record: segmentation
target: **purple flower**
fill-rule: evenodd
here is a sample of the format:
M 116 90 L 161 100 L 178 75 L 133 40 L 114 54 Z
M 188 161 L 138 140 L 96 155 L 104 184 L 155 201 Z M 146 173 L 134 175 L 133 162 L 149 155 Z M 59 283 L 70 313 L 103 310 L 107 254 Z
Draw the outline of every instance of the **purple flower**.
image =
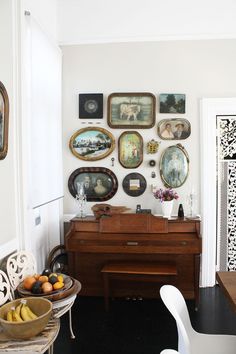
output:
M 174 199 L 178 199 L 179 197 L 177 193 L 172 189 L 166 189 L 164 190 L 160 188 L 161 189 L 156 190 L 153 194 L 155 198 L 160 200 L 160 202 L 166 201 L 170 201 Z

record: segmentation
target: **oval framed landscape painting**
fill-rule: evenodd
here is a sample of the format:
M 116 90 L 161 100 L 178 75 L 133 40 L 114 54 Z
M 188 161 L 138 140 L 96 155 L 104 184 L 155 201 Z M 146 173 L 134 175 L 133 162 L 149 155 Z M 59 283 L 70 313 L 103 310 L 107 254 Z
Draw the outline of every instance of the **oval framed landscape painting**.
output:
M 75 170 L 70 176 L 68 182 L 68 187 L 71 194 L 75 198 L 79 191 L 79 187 L 80 189 L 82 184 L 84 192 L 86 195 L 87 201 L 105 201 L 113 197 L 117 191 L 118 187 L 118 181 L 116 175 L 109 169 L 102 167 L 83 167 Z
M 70 139 L 69 145 L 72 153 L 78 158 L 84 160 L 89 161 L 93 161 L 102 159 L 109 155 L 113 151 L 115 147 L 115 138 L 110 132 L 105 129 L 97 127 L 89 127 L 78 130 L 76 133 L 74 133 Z
M 120 164 L 125 168 L 136 168 L 142 163 L 143 159 L 143 139 L 141 135 L 137 132 L 135 131 L 126 131 L 120 135 L 118 145 L 118 155 Z
M 188 176 L 189 170 L 189 158 L 187 152 L 181 144 L 177 144 L 166 148 L 162 155 L 160 162 L 160 172 L 161 178 L 165 186 L 172 188 L 176 188 L 182 186 L 185 182 Z

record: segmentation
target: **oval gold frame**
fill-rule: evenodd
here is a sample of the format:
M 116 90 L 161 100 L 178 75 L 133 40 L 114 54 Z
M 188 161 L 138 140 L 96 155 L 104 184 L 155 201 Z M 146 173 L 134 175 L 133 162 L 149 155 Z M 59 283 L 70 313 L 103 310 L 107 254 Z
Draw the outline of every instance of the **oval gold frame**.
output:
M 88 127 L 79 130 L 74 133 L 70 139 L 69 146 L 71 151 L 73 155 L 82 160 L 89 161 L 94 161 L 102 159 L 111 154 L 115 147 L 115 140 L 114 136 L 110 132 L 103 128 L 97 127 Z M 91 157 L 87 156 L 84 156 L 75 151 L 75 147 L 73 145 L 74 140 L 80 135 L 80 134 L 85 133 L 91 131 L 97 131 L 109 137 L 111 145 L 108 150 L 104 153 L 98 156 Z
M 184 147 L 180 144 L 175 144 L 177 145 L 173 145 L 166 148 L 163 153 L 160 160 L 160 175 L 163 182 L 166 187 L 173 188 L 177 188 L 183 185 L 185 182 L 188 176 L 189 172 L 189 157 L 187 152 Z M 172 164 L 173 166 L 169 166 L 169 164 L 171 156 L 171 151 L 172 149 L 174 153 L 174 149 L 176 149 L 175 153 L 177 154 L 181 154 L 183 157 L 183 167 L 185 162 L 186 166 L 186 170 L 187 169 L 186 173 L 183 174 L 183 169 L 179 168 L 178 169 L 173 167 L 174 165 Z M 177 164 L 175 167 L 182 167 L 179 165 L 179 158 Z M 170 157 L 169 160 L 166 156 Z M 166 163 L 165 159 L 167 159 Z
M 4 159 L 6 157 L 8 149 L 8 135 L 9 115 L 9 100 L 7 92 L 5 86 L 0 81 L 0 94 L 2 97 L 2 98 L 4 105 L 4 110 L 2 113 L 1 111 L 3 123 L 2 134 L 2 149 L 0 146 L 0 160 Z

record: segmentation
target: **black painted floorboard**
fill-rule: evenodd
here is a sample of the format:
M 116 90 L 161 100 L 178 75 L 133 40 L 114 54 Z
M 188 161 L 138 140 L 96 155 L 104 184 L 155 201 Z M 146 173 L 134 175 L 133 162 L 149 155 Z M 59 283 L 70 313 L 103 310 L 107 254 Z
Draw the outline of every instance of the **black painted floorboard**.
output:
M 135 300 L 115 299 L 111 301 L 110 311 L 107 314 L 104 310 L 104 305 L 103 298 L 97 297 L 78 297 L 78 298 L 72 309 L 73 323 L 73 328 L 77 339 L 71 339 L 70 336 L 68 322 L 68 313 L 61 318 L 61 327 L 59 335 L 54 345 L 54 354 L 159 354 L 163 349 L 168 348 L 177 349 L 177 334 L 175 322 L 174 320 L 160 299 L 152 300 L 145 299 L 141 301 Z M 200 289 L 200 307 L 197 313 L 194 309 L 194 301 L 188 300 L 187 304 L 193 326 L 197 331 L 207 333 L 215 333 L 236 334 L 236 314 L 222 292 L 219 286 L 211 288 Z

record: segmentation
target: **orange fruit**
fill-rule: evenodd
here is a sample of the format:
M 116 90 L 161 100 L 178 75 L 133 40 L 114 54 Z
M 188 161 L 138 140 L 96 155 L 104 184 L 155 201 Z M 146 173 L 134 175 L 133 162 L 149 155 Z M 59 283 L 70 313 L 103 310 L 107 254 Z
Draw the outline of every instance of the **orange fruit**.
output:
M 35 277 L 33 276 L 27 276 L 23 281 L 23 287 L 27 290 L 31 290 L 33 285 L 36 281 Z
M 59 281 L 53 284 L 53 289 L 56 290 L 60 289 L 64 287 L 64 283 L 63 282 L 59 282 Z
M 53 287 L 51 283 L 47 282 L 44 282 L 41 287 L 43 292 L 43 293 L 47 293 L 53 291 Z
M 59 282 L 63 283 L 64 281 L 63 275 L 58 275 L 57 278 Z
M 48 282 L 48 276 L 42 275 L 41 275 L 38 280 L 42 282 L 42 283 L 47 282 Z
M 40 275 L 41 274 L 34 274 L 34 277 L 37 281 L 39 279 Z

